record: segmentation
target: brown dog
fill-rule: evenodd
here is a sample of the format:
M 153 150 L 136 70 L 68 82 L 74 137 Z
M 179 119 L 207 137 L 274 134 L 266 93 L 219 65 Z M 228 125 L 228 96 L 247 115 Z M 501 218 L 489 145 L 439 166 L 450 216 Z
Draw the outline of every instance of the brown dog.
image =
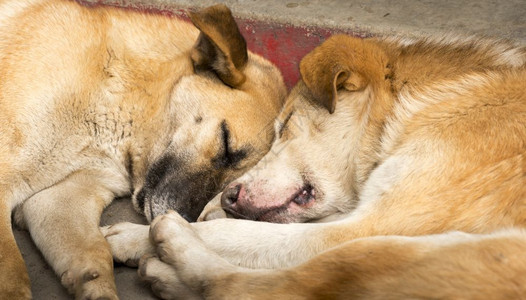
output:
M 156 256 L 146 256 L 140 263 L 140 273 L 163 298 L 183 295 L 219 299 L 237 298 L 246 299 L 404 299 L 427 298 L 454 299 L 518 299 L 526 296 L 526 169 L 526 49 L 504 42 L 475 39 L 414 40 L 378 39 L 358 39 L 345 36 L 334 36 L 305 57 L 300 66 L 303 80 L 293 90 L 276 124 L 277 138 L 268 154 L 248 173 L 229 185 L 223 194 L 223 207 L 234 215 L 261 221 L 284 222 L 308 221 L 344 212 L 350 212 L 342 220 L 319 224 L 275 224 L 242 220 L 220 219 L 190 225 L 175 213 L 159 217 L 152 223 L 150 237 L 155 244 Z M 145 230 L 137 233 L 136 239 L 147 239 Z M 267 269 L 253 271 L 239 266 Z
M 79 299 L 117 299 L 110 249 L 98 228 L 101 211 L 115 197 L 133 194 L 136 206 L 150 220 L 169 209 L 176 209 L 189 220 L 195 220 L 206 203 L 231 180 L 237 177 L 258 161 L 268 150 L 273 136 L 263 129 L 277 116 L 286 92 L 279 70 L 265 60 L 249 52 L 229 10 L 224 6 L 215 6 L 190 15 L 195 26 L 178 19 L 104 7 L 86 8 L 73 1 L 59 0 L 13 0 L 0 3 L 0 203 L 3 216 L 0 223 L 0 299 L 30 299 L 30 289 L 24 263 L 15 243 L 11 229 L 11 212 L 17 205 L 16 222 L 25 223 L 38 247 L 69 290 Z

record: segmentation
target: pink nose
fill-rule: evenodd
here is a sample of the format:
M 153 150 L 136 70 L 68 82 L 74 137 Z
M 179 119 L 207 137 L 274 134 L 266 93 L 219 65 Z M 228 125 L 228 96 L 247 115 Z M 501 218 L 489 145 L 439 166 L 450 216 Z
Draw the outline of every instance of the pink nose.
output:
M 242 184 L 238 183 L 232 183 L 224 189 L 223 193 L 221 197 L 221 206 L 224 208 L 228 208 L 232 209 L 238 201 L 240 192 L 243 188 Z

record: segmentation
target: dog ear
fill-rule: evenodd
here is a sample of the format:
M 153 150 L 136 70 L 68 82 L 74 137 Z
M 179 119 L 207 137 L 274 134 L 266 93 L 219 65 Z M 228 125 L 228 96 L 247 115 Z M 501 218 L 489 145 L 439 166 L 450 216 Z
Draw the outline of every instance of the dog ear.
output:
M 191 56 L 195 70 L 211 70 L 215 72 L 224 83 L 234 88 L 236 88 L 243 84 L 246 78 L 242 71 L 248 60 L 248 56 L 246 42 L 241 34 L 229 9 L 224 4 L 219 4 L 204 9 L 197 12 L 190 12 L 189 16 L 194 25 L 201 31 L 196 43 L 192 51 Z
M 378 74 L 384 71 L 386 58 L 385 53 L 376 46 L 358 38 L 354 38 L 344 35 L 335 35 L 316 48 L 304 57 L 300 63 L 300 72 L 303 80 L 307 87 L 318 102 L 326 108 L 332 114 L 335 110 L 337 99 L 337 93 L 338 89 L 343 88 L 349 91 L 358 91 L 363 89 L 368 85 L 371 80 L 375 80 L 383 77 Z

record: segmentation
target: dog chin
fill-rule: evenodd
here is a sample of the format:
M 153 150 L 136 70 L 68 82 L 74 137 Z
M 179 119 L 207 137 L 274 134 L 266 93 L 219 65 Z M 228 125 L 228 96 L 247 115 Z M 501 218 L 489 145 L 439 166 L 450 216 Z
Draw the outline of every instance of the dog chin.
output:
M 274 223 L 280 223 L 284 224 L 289 223 L 301 223 L 310 221 L 309 212 L 309 208 L 300 207 L 296 205 L 291 203 L 287 208 L 283 209 L 278 209 L 267 212 L 259 216 L 256 220 L 259 221 Z
M 300 223 L 302 218 L 297 218 L 296 216 L 288 215 L 265 215 L 260 217 L 257 221 L 273 223 L 279 223 L 283 224 L 292 223 Z
M 132 198 L 132 202 L 135 210 L 140 214 L 144 215 L 149 223 L 157 216 L 165 213 L 168 211 L 165 209 L 160 212 L 160 207 L 157 206 L 153 200 L 151 195 L 146 195 L 145 190 L 141 188 L 138 193 L 135 193 Z
M 138 197 L 137 192 L 132 195 L 132 202 L 134 210 L 138 213 L 142 215 L 146 215 L 144 209 L 144 207 L 143 203 L 140 202 L 137 197 Z

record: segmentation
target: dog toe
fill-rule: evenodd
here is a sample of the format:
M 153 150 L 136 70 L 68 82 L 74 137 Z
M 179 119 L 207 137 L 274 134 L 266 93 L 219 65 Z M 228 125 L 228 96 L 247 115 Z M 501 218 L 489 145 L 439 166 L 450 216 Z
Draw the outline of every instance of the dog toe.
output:
M 163 262 L 157 257 L 153 255 L 145 255 L 140 259 L 138 273 L 140 278 L 150 284 L 153 291 L 157 296 L 163 299 L 202 299 L 189 288 L 180 280 L 176 270 L 170 265 Z
M 159 246 L 164 243 L 170 244 L 171 247 L 177 247 L 177 245 L 182 244 L 179 240 L 199 240 L 191 225 L 177 213 L 172 211 L 165 215 L 158 217 L 152 223 L 150 229 L 150 237 L 152 241 Z M 193 241 L 200 244 L 200 241 Z
M 88 270 L 75 277 L 74 272 L 67 271 L 62 274 L 61 279 L 63 285 L 67 288 L 69 292 L 76 295 L 75 298 L 85 300 L 116 300 L 118 299 L 115 286 L 112 278 L 105 278 L 99 274 L 96 270 Z
M 126 223 L 119 223 L 114 225 L 102 227 L 100 229 L 110 246 L 114 261 L 124 264 L 131 267 L 136 267 L 141 256 L 147 253 L 153 253 L 154 249 L 149 239 L 149 226 L 124 222 Z

